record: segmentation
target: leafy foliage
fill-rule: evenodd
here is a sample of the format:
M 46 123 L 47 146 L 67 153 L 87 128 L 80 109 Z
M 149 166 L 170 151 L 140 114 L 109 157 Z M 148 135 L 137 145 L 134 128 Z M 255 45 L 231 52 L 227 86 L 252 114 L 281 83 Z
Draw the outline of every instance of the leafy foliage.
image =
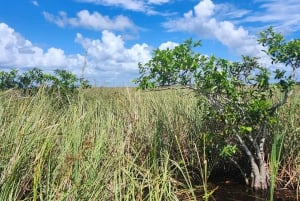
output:
M 0 89 L 4 90 L 17 87 L 18 85 L 18 84 L 16 80 L 17 74 L 17 70 L 14 69 L 9 72 L 5 72 L 5 71 L 0 72 Z
M 208 109 L 206 116 L 213 121 L 220 121 L 218 125 L 225 124 L 226 130 L 222 127 L 222 131 L 229 132 L 238 132 L 241 125 L 245 125 L 250 126 L 260 120 L 267 114 L 269 102 L 271 88 L 269 84 L 269 72 L 264 68 L 260 66 L 255 58 L 243 57 L 243 62 L 230 62 L 226 60 L 217 58 L 213 56 L 209 57 L 193 52 L 192 48 L 196 47 L 200 45 L 199 41 L 195 42 L 188 40 L 171 50 L 155 50 L 153 59 L 144 65 L 139 65 L 141 75 L 136 81 L 142 89 L 148 88 L 167 87 L 173 85 L 178 85 L 186 87 L 195 91 L 199 96 L 201 104 L 205 104 Z
M 171 50 L 170 49 L 162 50 L 158 49 L 154 51 L 153 57 L 149 62 L 143 65 L 139 62 L 140 77 L 134 81 L 139 84 L 140 89 L 153 88 L 160 86 L 181 85 L 188 86 L 192 84 L 192 81 L 196 74 L 198 69 L 200 60 L 204 62 L 207 58 L 199 54 L 192 51 L 192 48 L 200 45 L 200 41 L 194 42 L 190 39 Z

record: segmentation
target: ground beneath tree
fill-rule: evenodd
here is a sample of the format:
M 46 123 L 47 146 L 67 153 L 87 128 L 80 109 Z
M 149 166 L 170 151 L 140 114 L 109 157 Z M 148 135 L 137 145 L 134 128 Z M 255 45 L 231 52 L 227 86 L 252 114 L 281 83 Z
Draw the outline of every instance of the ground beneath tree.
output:
M 270 193 L 268 192 L 260 193 L 256 193 L 250 188 L 245 186 L 238 183 L 227 181 L 229 182 L 221 182 L 213 184 L 211 185 L 214 187 L 218 187 L 210 201 L 264 201 L 269 200 L 269 197 Z M 275 190 L 274 201 L 297 201 L 296 192 L 290 190 L 284 189 Z M 300 197 L 297 199 L 300 200 Z

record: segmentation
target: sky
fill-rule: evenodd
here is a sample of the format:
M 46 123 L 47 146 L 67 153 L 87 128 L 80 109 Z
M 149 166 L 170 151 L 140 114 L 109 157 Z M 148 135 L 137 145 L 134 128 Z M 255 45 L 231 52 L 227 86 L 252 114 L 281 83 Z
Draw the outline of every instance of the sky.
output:
M 132 80 L 138 76 L 138 62 L 144 63 L 151 59 L 153 51 L 157 49 L 173 48 L 177 45 L 190 38 L 202 41 L 202 47 L 196 50 L 202 54 L 213 55 L 235 61 L 239 60 L 242 55 L 246 55 L 259 57 L 263 60 L 268 58 L 261 52 L 262 48 L 257 42 L 260 32 L 272 25 L 276 31 L 283 33 L 287 39 L 300 38 L 300 0 L 294 0 L 160 0 L 11 0 L 0 2 L 0 71 L 16 68 L 21 72 L 36 67 L 46 72 L 51 72 L 55 69 L 66 69 L 79 76 L 83 75 L 94 86 L 133 86 Z

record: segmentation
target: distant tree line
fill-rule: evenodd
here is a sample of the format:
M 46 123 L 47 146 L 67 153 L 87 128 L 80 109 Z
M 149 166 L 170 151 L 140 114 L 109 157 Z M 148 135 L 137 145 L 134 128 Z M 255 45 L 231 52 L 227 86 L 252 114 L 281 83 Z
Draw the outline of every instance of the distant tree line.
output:
M 71 94 L 75 92 L 80 88 L 87 88 L 91 87 L 88 80 L 83 78 L 79 78 L 74 74 L 66 70 L 56 69 L 53 74 L 44 72 L 38 68 L 34 68 L 32 69 L 21 73 L 16 69 L 12 69 L 8 71 L 0 71 L 0 91 L 12 89 L 20 90 L 24 94 L 29 95 L 33 95 L 38 91 L 40 87 L 44 87 L 51 92 L 57 92 L 62 95 L 66 95 Z

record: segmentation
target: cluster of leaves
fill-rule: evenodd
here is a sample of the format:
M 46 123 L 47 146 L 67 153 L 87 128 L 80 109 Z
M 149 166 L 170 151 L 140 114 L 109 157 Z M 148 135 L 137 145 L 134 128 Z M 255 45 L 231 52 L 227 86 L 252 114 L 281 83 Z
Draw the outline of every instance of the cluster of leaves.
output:
M 79 88 L 90 88 L 89 82 L 85 79 L 81 78 L 77 78 L 77 76 L 66 70 L 62 70 L 58 69 L 54 71 L 54 74 L 45 73 L 40 69 L 34 68 L 21 74 L 18 73 L 18 70 L 12 68 L 9 72 L 3 71 L 0 72 L 0 90 L 17 89 L 21 90 L 25 94 L 31 94 L 31 95 L 36 93 L 40 87 L 45 87 L 51 92 L 59 93 L 61 95 L 70 95 L 74 93 Z
M 231 62 L 214 57 L 209 57 L 192 52 L 192 48 L 199 46 L 199 41 L 195 42 L 188 40 L 173 49 L 162 50 L 158 49 L 154 53 L 153 59 L 148 62 L 144 66 L 140 64 L 140 77 L 136 81 L 142 89 L 148 88 L 167 87 L 177 85 L 183 86 L 193 90 L 198 93 L 202 103 L 206 103 L 208 108 L 207 112 L 207 116 L 215 120 L 219 119 L 225 121 L 228 129 L 232 131 L 232 125 L 241 124 L 249 124 L 250 122 L 241 123 L 242 119 L 246 120 L 246 112 L 250 115 L 256 115 L 255 119 L 259 119 L 263 115 L 258 113 L 257 105 L 267 105 L 268 98 L 266 97 L 269 83 L 269 75 L 267 71 L 259 66 L 255 58 L 244 57 L 242 62 Z M 252 90 L 245 86 L 250 83 L 254 83 Z M 258 71 L 255 77 L 250 76 L 255 70 Z M 254 116 L 247 119 L 247 121 L 254 119 Z

